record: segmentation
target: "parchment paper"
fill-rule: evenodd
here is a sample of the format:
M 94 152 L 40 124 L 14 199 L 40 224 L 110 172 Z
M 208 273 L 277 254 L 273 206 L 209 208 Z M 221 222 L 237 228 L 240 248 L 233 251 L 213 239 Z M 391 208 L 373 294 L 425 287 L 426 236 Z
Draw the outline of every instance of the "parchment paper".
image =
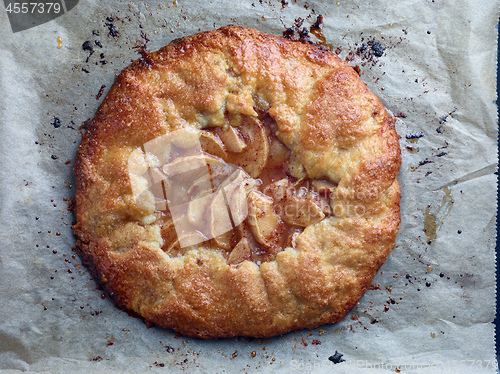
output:
M 258 0 L 191 2 L 185 0 L 138 2 L 88 0 L 54 21 L 13 35 L 5 12 L 0 9 L 0 213 L 1 217 L 0 288 L 0 369 L 6 372 L 168 372 L 211 373 L 302 372 L 377 373 L 381 372 L 494 373 L 495 262 L 497 137 L 496 76 L 496 47 L 499 0 L 462 0 L 348 1 Z M 249 26 L 278 36 L 300 16 L 309 28 L 319 14 L 323 15 L 325 41 L 361 70 L 361 77 L 396 117 L 403 155 L 401 174 L 403 220 L 396 247 L 362 300 L 342 322 L 309 331 L 299 331 L 271 339 L 225 339 L 214 341 L 189 339 L 160 328 L 151 327 L 111 305 L 73 252 L 72 213 L 68 210 L 74 191 L 72 167 L 82 131 L 78 129 L 94 112 L 120 70 L 138 57 L 138 45 L 154 51 L 175 38 L 230 24 Z M 81 48 L 87 40 L 94 51 Z

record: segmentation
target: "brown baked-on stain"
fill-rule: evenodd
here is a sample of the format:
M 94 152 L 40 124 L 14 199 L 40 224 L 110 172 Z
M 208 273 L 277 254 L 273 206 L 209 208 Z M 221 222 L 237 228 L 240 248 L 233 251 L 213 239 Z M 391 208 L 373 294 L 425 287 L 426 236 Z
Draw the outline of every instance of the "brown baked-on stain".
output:
M 454 202 L 451 194 L 451 190 L 448 186 L 443 188 L 444 195 L 442 199 L 441 205 L 431 211 L 431 207 L 430 205 L 425 208 L 424 215 L 424 228 L 423 230 L 427 238 L 427 244 L 432 244 L 437 238 L 437 231 L 439 226 L 438 215 L 448 215 L 452 207 Z
M 400 222 L 400 191 L 396 177 L 401 164 L 398 136 L 394 127 L 394 120 L 361 81 L 357 73 L 334 53 L 309 43 L 294 42 L 247 28 L 230 26 L 177 40 L 156 52 L 147 52 L 119 75 L 87 127 L 74 166 L 77 189 L 75 207 L 77 222 L 74 227 L 78 239 L 76 251 L 115 304 L 142 317 L 149 323 L 172 329 L 188 336 L 211 338 L 238 336 L 268 337 L 341 320 L 359 300 L 394 245 Z M 166 207 L 159 209 L 147 191 L 142 200 L 133 194 L 133 185 L 145 181 L 140 164 L 133 175 L 128 161 L 133 154 L 145 154 L 144 144 L 181 128 L 188 128 L 199 136 L 213 183 L 228 164 L 242 172 L 249 216 L 239 225 L 222 236 L 182 249 L 172 223 L 172 214 Z M 198 194 L 194 187 L 185 191 L 185 196 Z M 167 165 L 174 162 L 170 155 L 162 163 Z
M 426 209 L 424 213 L 424 231 L 428 239 L 429 244 L 436 240 L 437 236 L 437 230 L 436 217 L 434 214 L 430 213 L 430 207 L 426 207 Z

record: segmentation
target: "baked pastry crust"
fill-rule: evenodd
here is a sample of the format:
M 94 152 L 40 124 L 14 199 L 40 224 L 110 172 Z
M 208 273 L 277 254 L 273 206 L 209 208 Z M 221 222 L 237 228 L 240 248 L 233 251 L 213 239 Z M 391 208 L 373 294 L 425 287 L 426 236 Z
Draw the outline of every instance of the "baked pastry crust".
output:
M 74 168 L 77 185 L 75 209 L 76 218 L 77 252 L 118 307 L 136 312 L 149 322 L 191 336 L 206 338 L 241 336 L 268 337 L 303 328 L 311 328 L 341 320 L 360 299 L 393 247 L 400 224 L 400 193 L 397 176 L 401 163 L 399 143 L 394 121 L 377 98 L 361 81 L 354 69 L 335 55 L 314 45 L 295 42 L 247 28 L 231 26 L 175 40 L 157 52 L 147 54 L 122 71 L 97 111 L 82 140 Z M 268 117 L 275 127 L 274 135 L 287 147 L 299 171 L 312 180 L 326 180 L 335 184 L 330 200 L 331 214 L 305 227 L 289 246 L 279 249 L 272 258 L 261 262 L 242 259 L 231 264 L 223 251 L 214 250 L 213 244 L 204 243 L 175 256 L 165 252 L 164 217 L 149 204 L 140 204 L 133 194 L 128 162 L 130 155 L 149 141 L 180 128 L 192 128 L 198 131 L 224 126 L 229 114 L 238 119 Z

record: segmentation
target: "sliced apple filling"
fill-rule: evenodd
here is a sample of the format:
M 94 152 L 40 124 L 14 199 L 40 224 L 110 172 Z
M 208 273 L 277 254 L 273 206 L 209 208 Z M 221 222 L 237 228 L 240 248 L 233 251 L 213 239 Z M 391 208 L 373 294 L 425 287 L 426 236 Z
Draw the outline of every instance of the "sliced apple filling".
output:
M 259 263 L 274 260 L 275 256 L 286 247 L 295 247 L 297 237 L 306 227 L 332 215 L 331 196 L 337 185 L 329 181 L 308 179 L 300 165 L 290 155 L 290 150 L 275 136 L 276 124 L 268 117 L 263 118 L 243 117 L 236 121 L 239 126 L 232 126 L 230 121 L 221 127 L 200 130 L 199 136 L 201 152 L 195 153 L 174 145 L 166 162 L 155 169 L 154 173 L 163 175 L 162 186 L 166 203 L 157 205 L 165 208 L 156 210 L 162 227 L 163 250 L 171 256 L 181 255 L 200 245 L 220 251 L 230 265 L 237 265 L 247 260 Z

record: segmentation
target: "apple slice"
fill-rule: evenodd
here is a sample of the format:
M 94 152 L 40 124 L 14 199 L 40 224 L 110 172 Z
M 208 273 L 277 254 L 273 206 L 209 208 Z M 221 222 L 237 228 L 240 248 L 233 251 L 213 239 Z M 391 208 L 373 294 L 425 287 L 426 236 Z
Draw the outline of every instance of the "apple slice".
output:
M 233 225 L 229 213 L 227 204 L 223 193 L 220 189 L 219 191 L 211 195 L 211 203 L 207 210 L 207 217 L 205 223 L 204 221 L 205 226 L 204 231 L 208 231 L 209 235 L 213 238 L 217 237 L 233 229 Z
M 206 173 L 195 180 L 187 190 L 187 195 L 193 198 L 197 195 L 203 191 L 208 190 L 214 193 L 234 171 L 235 167 L 231 165 L 222 162 L 219 164 L 210 162 Z
M 284 230 L 284 224 L 280 217 L 273 211 L 273 199 L 260 192 L 253 190 L 248 193 L 248 220 L 252 233 L 257 241 L 261 244 L 269 248 L 274 247 L 279 243 L 282 234 Z
M 249 242 L 246 238 L 242 238 L 238 243 L 233 249 L 230 254 L 228 258 L 227 263 L 231 265 L 236 265 L 241 263 L 246 260 L 252 260 L 252 251 Z
M 245 220 L 248 215 L 248 209 L 247 196 L 250 190 L 257 188 L 260 184 L 260 181 L 252 178 L 245 172 L 240 169 L 238 169 L 233 173 L 222 183 L 221 188 L 224 194 L 234 225 L 237 226 Z
M 211 191 L 205 190 L 194 198 L 188 203 L 188 208 L 186 213 L 189 222 L 195 225 L 199 225 L 204 223 L 205 213 L 212 201 Z
M 178 241 L 181 248 L 184 248 L 192 246 L 203 242 L 209 239 L 204 235 L 198 231 L 189 231 L 178 236 Z
M 299 226 L 305 227 L 318 222 L 325 218 L 325 214 L 320 206 L 311 199 L 301 198 L 294 195 L 289 195 L 284 203 L 283 203 L 281 211 L 281 216 L 286 223 Z
M 168 219 L 161 227 L 161 236 L 164 242 L 164 243 L 163 247 L 164 251 L 168 253 L 168 249 L 171 245 L 171 244 L 177 240 L 177 235 L 174 224 L 172 219 Z
M 171 257 L 178 256 L 180 253 L 181 248 L 180 247 L 179 240 L 177 239 L 173 240 L 175 241 L 170 242 L 166 249 L 164 249 L 164 252 L 171 256 Z
M 227 232 L 213 238 L 214 241 L 217 246 L 226 250 L 226 251 L 230 251 L 237 239 L 236 230 L 232 230 Z
M 320 180 L 316 179 L 311 182 L 313 188 L 319 193 L 323 193 L 328 194 L 332 193 L 336 188 L 336 184 L 330 181 L 322 179 Z
M 261 173 L 266 165 L 269 153 L 269 143 L 266 131 L 262 123 L 256 118 L 250 117 L 246 117 L 242 124 L 238 127 L 247 147 L 244 152 L 236 154 L 230 154 L 227 161 L 241 167 L 254 178 L 257 178 Z
M 213 134 L 212 132 L 206 130 L 201 132 L 200 140 L 201 148 L 207 153 L 221 158 L 226 160 L 227 154 L 224 144 L 219 137 Z
M 229 152 L 240 153 L 244 151 L 247 146 L 238 129 L 230 125 L 226 127 L 220 127 L 215 129 L 216 134 L 219 136 L 225 147 Z
M 192 180 L 196 177 L 193 175 L 200 175 L 207 172 L 207 163 L 212 159 L 218 160 L 212 156 L 201 154 L 193 155 L 178 157 L 173 160 L 173 161 L 162 166 L 162 170 L 166 177 L 170 179 L 185 177 L 187 177 Z
M 289 184 L 288 178 L 284 178 L 277 181 L 271 183 L 265 187 L 263 191 L 266 195 L 271 196 L 276 203 L 280 203 L 281 201 L 285 200 L 288 194 Z

